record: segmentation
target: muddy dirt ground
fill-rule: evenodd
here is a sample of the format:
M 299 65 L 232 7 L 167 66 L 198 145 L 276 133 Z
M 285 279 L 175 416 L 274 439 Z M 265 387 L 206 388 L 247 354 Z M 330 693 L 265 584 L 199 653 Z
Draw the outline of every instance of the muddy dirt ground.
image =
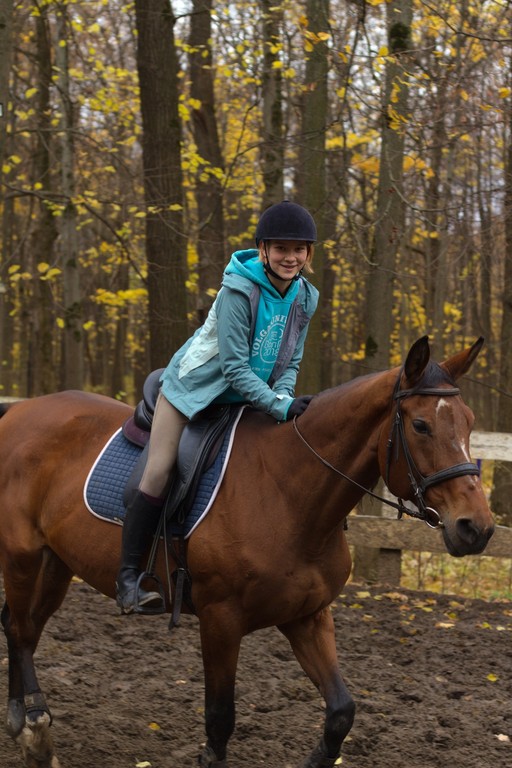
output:
M 512 768 L 512 603 L 473 600 L 350 584 L 334 606 L 340 662 L 347 683 L 357 703 L 356 723 L 342 753 L 344 768 Z M 202 670 L 196 619 L 184 616 L 181 627 L 169 634 L 167 617 L 120 617 L 114 603 L 83 584 L 74 582 L 62 608 L 49 623 L 37 653 L 38 672 L 54 716 L 52 731 L 63 768 L 193 768 L 204 739 Z M 229 746 L 230 768 L 261 765 L 271 768 L 294 768 L 320 738 L 323 710 L 319 696 L 299 668 L 282 636 L 273 628 L 244 639 L 237 683 L 237 728 Z M 23 768 L 15 744 L 2 732 L 0 736 L 0 768 Z M 5 701 L 7 669 L 5 643 L 0 635 L 0 695 Z

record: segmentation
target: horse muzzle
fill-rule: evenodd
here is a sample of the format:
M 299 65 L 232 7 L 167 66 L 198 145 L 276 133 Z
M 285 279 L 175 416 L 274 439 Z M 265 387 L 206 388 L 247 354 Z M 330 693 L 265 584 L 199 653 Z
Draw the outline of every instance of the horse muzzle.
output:
M 470 518 L 461 517 L 452 522 L 445 520 L 442 529 L 445 545 L 449 554 L 455 557 L 462 557 L 468 555 L 476 555 L 482 553 L 485 549 L 494 532 L 495 527 L 493 523 L 482 526 Z

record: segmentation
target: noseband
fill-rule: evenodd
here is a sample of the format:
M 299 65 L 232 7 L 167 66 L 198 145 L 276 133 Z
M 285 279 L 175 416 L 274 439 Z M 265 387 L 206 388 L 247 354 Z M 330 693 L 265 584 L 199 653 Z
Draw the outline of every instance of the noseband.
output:
M 395 461 L 401 447 L 408 467 L 408 476 L 416 501 L 417 511 L 406 506 L 399 497 L 397 503 L 383 497 L 366 488 L 336 468 L 317 453 L 300 432 L 297 425 L 297 416 L 292 420 L 295 431 L 302 441 L 315 456 L 327 467 L 374 498 L 397 510 L 399 520 L 404 514 L 426 522 L 431 528 L 440 528 L 444 526 L 439 514 L 435 509 L 426 505 L 423 495 L 428 488 L 453 478 L 465 475 L 480 475 L 480 469 L 476 464 L 469 462 L 460 463 L 434 473 L 425 477 L 420 472 L 415 463 L 407 443 L 401 409 L 402 400 L 411 396 L 435 396 L 442 397 L 460 395 L 460 389 L 454 387 L 450 389 L 429 387 L 414 389 L 400 390 L 401 372 L 396 383 L 393 395 L 393 400 L 396 404 L 396 410 L 387 445 L 386 470 L 386 485 L 389 485 L 389 478 L 393 447 L 395 447 Z

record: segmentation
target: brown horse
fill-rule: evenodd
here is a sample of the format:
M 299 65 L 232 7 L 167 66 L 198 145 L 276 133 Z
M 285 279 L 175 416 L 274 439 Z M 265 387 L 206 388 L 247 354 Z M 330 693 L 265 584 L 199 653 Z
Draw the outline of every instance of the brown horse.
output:
M 427 337 L 414 343 L 402 368 L 366 376 L 317 395 L 299 421 L 279 424 L 260 412 L 246 411 L 238 427 L 230 461 L 212 510 L 188 540 L 188 567 L 192 582 L 192 598 L 199 621 L 205 679 L 207 745 L 200 755 L 200 766 L 227 767 L 226 746 L 234 728 L 234 686 L 240 643 L 245 634 L 274 624 L 286 636 L 301 666 L 324 698 L 326 706 L 323 736 L 314 751 L 300 764 L 305 768 L 333 767 L 353 722 L 355 705 L 338 669 L 333 623 L 329 607 L 349 577 L 351 560 L 344 532 L 344 518 L 382 474 L 394 496 L 417 503 L 419 517 L 441 526 L 448 551 L 455 557 L 482 552 L 493 532 L 493 522 L 475 465 L 469 459 L 469 439 L 473 418 L 454 382 L 467 371 L 480 350 L 482 340 L 439 365 L 431 361 Z M 50 735 L 51 714 L 36 677 L 33 656 L 47 619 L 61 606 L 73 573 L 111 598 L 120 555 L 121 527 L 95 518 L 85 508 L 82 496 L 84 481 L 103 444 L 132 412 L 130 407 L 108 398 L 79 392 L 63 392 L 13 404 L 0 419 L 0 560 L 6 596 L 1 618 L 7 641 L 10 668 L 6 732 L 21 745 L 26 767 L 53 768 L 59 765 Z M 164 557 L 160 551 L 158 569 L 165 573 Z

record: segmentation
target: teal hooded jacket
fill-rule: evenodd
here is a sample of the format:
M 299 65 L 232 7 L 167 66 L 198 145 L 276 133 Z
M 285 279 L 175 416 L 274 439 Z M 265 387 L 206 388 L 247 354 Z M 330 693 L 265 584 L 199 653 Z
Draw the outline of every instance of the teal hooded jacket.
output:
M 174 355 L 161 377 L 162 393 L 178 410 L 191 420 L 212 402 L 244 402 L 268 413 L 279 421 L 285 420 L 288 409 L 294 397 L 294 390 L 309 323 L 318 303 L 318 290 L 303 277 L 292 283 L 285 297 L 281 296 L 267 278 L 256 249 L 235 252 L 225 270 L 221 288 L 204 323 L 195 333 Z M 268 355 L 260 354 L 263 345 Z

